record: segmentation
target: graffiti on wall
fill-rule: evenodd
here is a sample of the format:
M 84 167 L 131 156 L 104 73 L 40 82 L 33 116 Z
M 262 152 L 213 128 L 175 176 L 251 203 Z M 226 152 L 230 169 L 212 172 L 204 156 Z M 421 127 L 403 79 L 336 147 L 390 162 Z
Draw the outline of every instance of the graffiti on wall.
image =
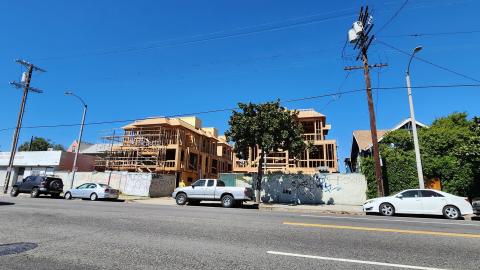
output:
M 124 191 L 126 193 L 132 195 L 144 196 L 148 196 L 149 192 L 151 178 L 151 174 L 139 173 L 129 173 L 125 182 Z
M 288 202 L 294 204 L 317 204 L 332 203 L 331 194 L 341 190 L 341 187 L 335 185 L 329 181 L 327 175 L 322 173 L 317 173 L 313 175 L 295 174 L 272 174 L 266 175 L 262 181 L 262 189 L 264 192 L 263 201 L 276 203 L 281 202 Z M 327 194 L 329 198 L 325 201 L 324 199 Z
M 317 173 L 313 175 L 313 179 L 318 188 L 322 189 L 323 192 L 329 192 L 340 191 L 342 187 L 336 186 L 328 182 L 326 174 Z

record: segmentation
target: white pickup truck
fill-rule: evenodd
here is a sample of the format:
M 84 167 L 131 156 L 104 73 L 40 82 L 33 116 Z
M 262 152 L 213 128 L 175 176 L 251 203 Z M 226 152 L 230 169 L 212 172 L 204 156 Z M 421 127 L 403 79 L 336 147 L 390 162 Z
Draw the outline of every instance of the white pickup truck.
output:
M 190 186 L 176 188 L 172 194 L 173 197 L 178 205 L 184 205 L 188 202 L 190 204 L 198 203 L 201 201 L 221 201 L 223 207 L 232 207 L 240 204 L 245 201 L 252 200 L 253 195 L 253 191 L 251 188 L 243 187 L 226 187 L 224 181 L 213 179 L 199 179 Z

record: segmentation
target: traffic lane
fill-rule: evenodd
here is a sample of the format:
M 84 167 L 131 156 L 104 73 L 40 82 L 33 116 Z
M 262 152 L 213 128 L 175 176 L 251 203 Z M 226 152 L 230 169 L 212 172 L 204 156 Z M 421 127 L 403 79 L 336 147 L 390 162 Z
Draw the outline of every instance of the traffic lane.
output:
M 99 256 L 85 251 L 92 250 L 102 250 L 112 246 L 127 250 L 130 245 L 138 245 L 139 251 L 147 253 L 151 249 L 168 253 L 177 251 L 167 248 L 175 242 L 188 245 L 192 242 L 197 242 L 193 246 L 201 250 L 203 244 L 208 243 L 214 247 L 224 249 L 233 245 L 237 249 L 256 249 L 255 254 L 265 256 L 267 251 L 289 252 L 337 258 L 350 258 L 361 259 L 382 258 L 382 262 L 396 263 L 401 262 L 414 262 L 420 265 L 443 265 L 438 256 L 449 261 L 460 262 L 464 269 L 476 269 L 464 263 L 465 258 L 475 258 L 478 242 L 471 242 L 460 240 L 446 240 L 442 238 L 424 237 L 356 232 L 346 232 L 333 229 L 292 228 L 271 220 L 268 216 L 263 218 L 257 218 L 256 222 L 251 223 L 242 216 L 243 223 L 222 214 L 226 211 L 213 211 L 207 216 L 203 210 L 203 217 L 190 218 L 186 216 L 176 216 L 172 208 L 155 209 L 156 215 L 152 215 L 152 209 L 138 209 L 135 204 L 131 204 L 137 211 L 130 209 L 122 209 L 118 212 L 128 211 L 130 215 L 113 222 L 109 216 L 116 213 L 110 212 L 98 211 L 99 215 L 92 217 L 85 216 L 90 210 L 106 205 L 95 202 L 89 205 L 88 210 L 74 211 L 61 211 L 56 214 L 57 222 L 52 222 L 51 216 L 40 215 L 40 223 L 48 228 L 57 227 L 56 232 L 50 235 L 44 231 L 43 245 L 53 245 L 47 250 L 71 250 L 75 254 L 85 253 L 89 259 Z M 65 241 L 70 237 L 68 232 L 85 232 L 74 247 L 69 247 L 71 241 Z M 33 223 L 28 218 L 28 213 L 16 217 L 28 224 Z M 123 255 L 110 254 L 117 260 L 121 260 Z M 192 208 L 179 208 L 189 212 L 197 212 Z M 36 232 L 26 239 L 40 237 Z M 78 258 L 75 256 L 65 260 L 70 261 Z M 298 260 L 291 258 L 282 258 L 282 260 Z M 45 255 L 41 259 L 47 259 L 51 256 Z M 199 252 L 190 251 L 196 256 Z M 27 235 L 31 230 L 23 231 Z M 71 205 L 77 207 L 77 203 Z M 159 246 L 154 245 L 158 242 Z
M 9 269 L 50 269 L 59 268 L 88 269 L 96 268 L 117 269 L 156 269 L 160 268 L 183 269 L 205 269 L 234 267 L 238 269 L 262 269 L 275 267 L 281 269 L 290 269 L 294 267 L 324 269 L 330 269 L 335 268 L 335 262 L 321 263 L 315 261 L 286 258 L 275 258 L 267 256 L 265 249 L 257 249 L 249 244 L 239 247 L 233 243 L 245 243 L 253 240 L 240 235 L 241 239 L 229 243 L 228 233 L 214 231 L 213 237 L 207 236 L 205 232 L 196 228 L 198 222 L 181 221 L 187 224 L 187 228 L 180 228 L 180 234 L 172 234 L 177 228 L 179 222 L 173 222 L 170 227 L 163 224 L 159 227 L 155 227 L 155 221 L 146 225 L 145 221 L 137 222 L 134 218 L 122 219 L 116 223 L 102 216 L 91 219 L 87 219 L 84 215 L 86 211 L 76 211 L 81 215 L 75 219 L 71 212 L 61 211 L 55 215 L 49 215 L 33 206 L 27 213 L 17 212 L 12 219 L 12 224 L 6 224 L 2 221 L 2 226 L 10 227 L 15 225 L 14 217 L 22 222 L 22 226 L 17 226 L 16 230 L 8 237 L 9 241 L 23 241 L 27 239 L 34 240 L 40 244 L 39 249 L 23 254 L 14 256 L 0 257 L 1 264 Z M 226 237 L 219 241 L 216 236 Z M 354 269 L 345 264 L 345 269 Z M 193 229 L 196 233 L 186 234 Z M 91 204 L 90 206 L 100 206 L 100 204 Z M 58 217 L 53 220 L 52 216 Z M 2 238 L 4 244 L 6 239 Z
M 409 230 L 421 230 L 456 233 L 479 234 L 480 227 L 480 223 L 474 222 L 433 219 L 402 218 L 394 217 L 363 216 L 325 215 L 312 215 L 291 213 L 275 212 L 261 212 L 251 209 L 226 209 L 219 207 L 187 206 L 170 206 L 142 205 L 134 203 L 96 202 L 77 200 L 68 201 L 51 199 L 47 198 L 43 199 L 21 198 L 10 198 L 11 201 L 17 201 L 18 207 L 32 207 L 39 208 L 39 204 L 45 207 L 54 207 L 58 209 L 69 209 L 76 206 L 76 211 L 88 211 L 92 208 L 105 213 L 113 213 L 122 216 L 129 216 L 133 215 L 137 218 L 142 218 L 142 215 L 135 216 L 135 211 L 129 211 L 126 209 L 142 209 L 146 211 L 150 210 L 155 216 L 157 209 L 161 209 L 162 213 L 168 216 L 175 216 L 178 218 L 204 218 L 213 215 L 219 214 L 233 221 L 242 222 L 250 220 L 249 222 L 257 222 L 262 219 L 266 219 L 278 222 L 319 223 L 323 224 L 350 225 L 365 227 L 394 228 Z
M 73 246 L 69 245 L 72 241 L 44 241 L 38 251 L 23 258 L 16 257 L 4 265 L 22 266 L 14 269 L 26 269 L 24 261 L 31 262 L 33 266 L 39 263 L 47 266 L 45 269 L 69 265 L 76 269 L 84 269 L 96 267 L 114 269 L 153 269 L 160 266 L 175 269 L 205 269 L 233 267 L 240 269 L 264 269 L 268 268 L 289 269 L 293 267 L 304 269 L 355 269 L 389 269 L 384 267 L 374 267 L 343 262 L 319 261 L 303 258 L 279 257 L 266 253 L 263 247 L 254 245 L 244 245 L 238 247 L 239 241 L 228 242 L 228 238 L 224 241 L 218 242 L 216 238 L 208 237 L 201 231 L 197 232 L 204 237 L 192 237 L 192 235 L 163 235 L 155 241 L 149 236 L 141 234 L 126 235 L 122 234 L 118 237 L 111 237 L 107 234 L 95 235 L 95 231 L 87 228 L 88 234 L 80 241 L 76 242 Z M 323 254 L 314 248 L 309 250 L 309 254 Z M 70 228 L 74 231 L 83 232 L 75 228 Z M 104 250 L 111 250 L 105 256 Z M 145 243 L 149 243 L 147 248 L 143 247 Z
M 25 207 L 44 208 L 53 207 L 57 209 L 68 209 L 75 207 L 76 211 L 89 211 L 89 209 L 122 215 L 135 215 L 134 211 L 128 211 L 128 209 L 140 209 L 155 212 L 160 208 L 162 213 L 179 217 L 192 218 L 201 218 L 211 215 L 221 214 L 223 216 L 232 220 L 241 221 L 251 220 L 251 222 L 255 222 L 261 219 L 266 219 L 278 222 L 291 221 L 302 223 L 319 223 L 348 225 L 389 227 L 394 226 L 397 228 L 423 230 L 434 230 L 471 233 L 479 233 L 480 223 L 458 220 L 459 221 L 442 219 L 393 217 L 369 216 L 329 215 L 306 214 L 279 212 L 270 212 L 258 211 L 254 209 L 241 209 L 237 208 L 227 209 L 218 206 L 214 203 L 212 207 L 198 206 L 172 206 L 150 205 L 134 203 L 121 203 L 109 201 L 91 202 L 93 201 L 50 199 L 51 198 L 36 199 L 25 197 L 11 198 L 7 197 L 9 203 L 17 203 L 17 207 Z
M 467 234 L 475 234 L 480 235 L 480 223 L 476 222 L 430 219 L 402 218 L 390 217 L 386 218 L 365 216 L 345 216 L 323 215 L 310 215 L 304 214 L 296 217 L 284 216 L 285 222 L 310 223 L 331 224 L 338 225 L 366 227 L 381 228 L 393 228 L 407 230 L 429 231 L 436 232 Z

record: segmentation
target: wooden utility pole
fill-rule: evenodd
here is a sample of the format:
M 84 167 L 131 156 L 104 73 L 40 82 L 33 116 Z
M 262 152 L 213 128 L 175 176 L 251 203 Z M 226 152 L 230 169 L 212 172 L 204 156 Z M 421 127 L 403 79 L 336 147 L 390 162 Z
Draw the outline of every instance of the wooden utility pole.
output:
M 376 120 L 372 95 L 370 75 L 369 71 L 370 67 L 382 67 L 388 64 L 377 64 L 370 66 L 368 62 L 368 49 L 375 36 L 373 35 L 369 38 L 369 34 L 374 25 L 371 21 L 371 17 L 368 12 L 368 6 L 364 10 L 362 6 L 359 16 L 358 21 L 354 23 L 354 27 L 351 31 L 355 31 L 357 35 L 354 40 L 355 44 L 354 49 L 359 49 L 359 53 L 357 56 L 356 60 L 362 59 L 363 63 L 363 67 L 346 67 L 345 70 L 359 69 L 363 69 L 366 85 L 366 90 L 368 105 L 370 120 L 371 137 L 372 141 L 373 155 L 375 166 L 375 171 L 377 187 L 377 195 L 381 197 L 385 196 L 384 187 L 379 149 Z
M 23 93 L 22 100 L 15 130 L 14 132 L 12 146 L 4 184 L 4 193 L 7 193 L 10 179 L 13 170 L 13 166 L 17 148 L 19 136 L 22 124 L 27 98 L 30 91 L 38 93 L 42 93 L 44 91 L 31 87 L 30 88 L 30 83 L 33 71 L 45 72 L 45 70 L 39 68 L 30 63 L 23 60 L 16 60 L 16 62 L 22 65 L 27 67 L 27 72 L 23 74 L 21 83 L 13 82 L 9 83 L 17 88 L 23 88 Z

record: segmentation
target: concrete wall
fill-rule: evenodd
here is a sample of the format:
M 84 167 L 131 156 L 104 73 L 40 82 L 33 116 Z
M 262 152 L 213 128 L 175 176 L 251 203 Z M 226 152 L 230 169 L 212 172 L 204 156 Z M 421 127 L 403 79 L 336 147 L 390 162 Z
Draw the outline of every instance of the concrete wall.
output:
M 119 171 L 113 171 L 111 172 L 76 172 L 75 179 L 73 186 L 76 187 L 84 183 L 90 182 L 107 184 L 116 189 L 120 190 L 120 192 L 127 195 L 151 197 L 155 197 L 170 196 L 175 188 L 175 175 L 165 175 L 146 173 L 135 173 Z M 54 175 L 61 178 L 64 183 L 64 190 L 70 189 L 71 172 L 59 172 L 54 172 Z M 6 170 L 0 170 L 0 186 L 3 191 L 3 186 Z
M 175 175 L 163 175 L 147 173 L 137 173 L 118 171 L 113 171 L 111 172 L 78 172 L 76 173 L 74 185 L 75 187 L 87 182 L 103 183 L 120 190 L 123 194 L 137 196 L 148 196 L 153 197 L 170 196 L 175 188 Z M 64 189 L 70 188 L 71 172 L 56 172 L 55 174 L 62 178 L 66 187 Z
M 262 187 L 261 198 L 263 202 L 270 203 L 309 204 L 328 204 L 351 205 L 362 205 L 366 200 L 367 183 L 365 177 L 360 174 L 322 174 L 318 173 L 313 175 L 297 174 L 267 174 L 262 181 Z M 221 174 L 219 178 L 224 178 L 231 182 L 234 178 L 237 185 L 245 185 L 245 183 L 252 185 L 252 180 L 256 178 L 255 174 L 248 175 L 242 174 Z

